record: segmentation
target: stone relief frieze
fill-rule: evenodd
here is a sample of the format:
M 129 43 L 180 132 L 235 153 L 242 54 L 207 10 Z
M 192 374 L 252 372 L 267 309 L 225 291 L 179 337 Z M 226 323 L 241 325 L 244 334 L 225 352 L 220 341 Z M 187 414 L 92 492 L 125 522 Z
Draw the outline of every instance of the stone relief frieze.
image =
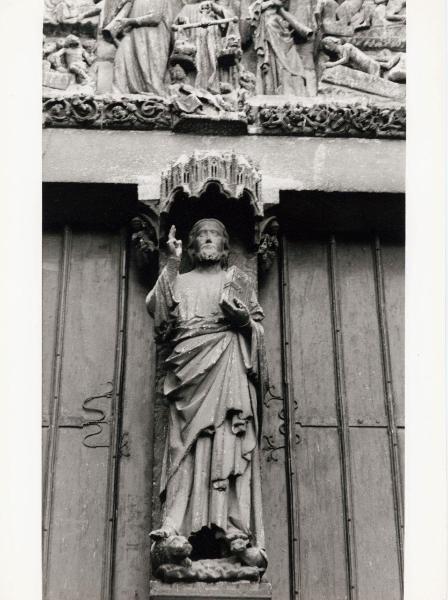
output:
M 276 133 L 280 128 L 283 134 L 307 135 L 306 128 L 311 129 L 311 135 L 341 135 L 372 136 L 385 132 L 392 137 L 403 137 L 404 128 L 381 121 L 376 128 L 365 126 L 366 115 L 381 114 L 388 108 L 393 121 L 402 119 L 406 87 L 406 0 L 290 0 L 129 0 L 45 0 L 43 67 L 44 124 L 74 126 L 86 121 L 77 108 L 80 97 L 99 113 L 95 119 L 89 116 L 90 125 L 97 127 L 162 128 L 203 133 Z M 317 127 L 311 123 L 318 112 L 318 122 L 327 122 L 328 112 L 341 116 L 342 105 L 346 127 Z M 163 109 L 163 115 L 147 117 L 139 111 L 146 102 Z M 307 117 L 309 127 L 299 125 L 300 115 Z M 362 112 L 364 125 L 359 127 L 355 124 Z

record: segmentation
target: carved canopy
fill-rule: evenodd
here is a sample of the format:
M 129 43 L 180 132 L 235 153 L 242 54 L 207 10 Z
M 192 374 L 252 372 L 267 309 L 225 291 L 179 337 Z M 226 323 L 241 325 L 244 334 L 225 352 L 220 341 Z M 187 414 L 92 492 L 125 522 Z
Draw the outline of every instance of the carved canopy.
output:
M 249 197 L 255 217 L 259 218 L 263 217 L 263 204 L 261 194 L 261 172 L 250 159 L 232 152 L 195 152 L 191 157 L 184 155 L 171 164 L 169 168 L 162 173 L 160 199 L 160 214 L 169 213 L 175 198 L 179 191 L 195 198 L 200 197 L 211 183 L 218 184 L 222 193 L 230 198 L 239 199 L 245 196 Z

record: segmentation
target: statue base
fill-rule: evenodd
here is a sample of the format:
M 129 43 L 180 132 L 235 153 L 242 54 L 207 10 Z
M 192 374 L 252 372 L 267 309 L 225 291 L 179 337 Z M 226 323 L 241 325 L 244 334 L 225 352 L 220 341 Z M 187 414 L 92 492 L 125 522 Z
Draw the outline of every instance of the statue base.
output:
M 255 599 L 262 600 L 271 600 L 272 596 L 272 589 L 270 584 L 265 582 L 258 583 L 246 582 L 242 581 L 238 582 L 196 583 L 178 583 L 168 584 L 155 580 L 151 580 L 150 585 L 150 600 L 198 600 L 206 598 L 217 600 Z

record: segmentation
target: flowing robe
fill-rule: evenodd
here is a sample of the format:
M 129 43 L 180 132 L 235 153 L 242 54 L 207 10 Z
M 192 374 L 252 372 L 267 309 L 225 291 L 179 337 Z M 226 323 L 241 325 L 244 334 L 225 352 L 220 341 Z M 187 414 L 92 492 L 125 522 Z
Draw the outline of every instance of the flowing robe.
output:
M 163 395 L 169 405 L 169 423 L 161 482 L 161 498 L 163 502 L 163 525 L 187 537 L 204 528 L 217 528 L 225 534 L 242 532 L 250 537 L 252 545 L 264 548 L 264 533 L 262 524 L 257 405 L 261 395 L 256 384 L 265 381 L 263 330 L 259 322 L 264 317 L 254 293 L 250 305 L 252 327 L 247 336 L 233 329 L 219 306 L 226 272 L 210 273 L 192 272 L 178 276 L 176 260 L 171 257 L 147 299 L 148 310 L 155 318 L 156 331 L 168 342 L 168 355 L 164 362 Z
M 249 15 L 253 31 L 254 47 L 257 54 L 256 94 L 293 95 L 303 96 L 307 95 L 305 73 L 301 59 L 296 47 L 293 30 L 289 24 L 278 12 L 276 8 L 270 7 L 261 10 L 265 0 L 256 0 L 249 7 Z
M 165 94 L 165 81 L 170 45 L 172 19 L 170 2 L 166 0 L 133 0 L 128 17 L 134 18 L 151 15 L 152 19 L 152 26 L 135 27 L 125 34 L 118 47 L 114 62 L 114 71 L 113 90 L 122 93 L 152 93 L 161 96 Z
M 238 71 L 236 67 L 223 68 L 219 66 L 217 55 L 221 48 L 226 35 L 233 34 L 239 37 L 238 26 L 232 22 L 226 25 L 219 25 L 202 28 L 202 27 L 185 30 L 185 35 L 196 47 L 196 67 L 197 71 L 192 85 L 215 93 L 219 92 L 219 83 L 228 83 L 236 86 L 238 79 Z M 201 3 L 195 4 L 186 4 L 181 10 L 176 18 L 176 22 L 195 23 L 210 19 L 201 13 Z M 227 7 L 220 5 L 224 17 L 215 16 L 216 19 L 232 17 L 236 15 Z

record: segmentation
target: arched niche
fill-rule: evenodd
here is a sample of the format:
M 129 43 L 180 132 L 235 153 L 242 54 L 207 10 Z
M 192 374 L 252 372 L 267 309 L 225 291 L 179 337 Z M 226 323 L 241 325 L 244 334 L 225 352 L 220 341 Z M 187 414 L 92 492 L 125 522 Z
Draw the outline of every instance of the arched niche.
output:
M 175 224 L 177 238 L 182 240 L 186 250 L 188 239 L 188 234 L 193 224 L 198 220 L 204 218 L 216 218 L 223 222 L 229 233 L 231 245 L 230 265 L 236 264 L 257 281 L 257 251 L 260 239 L 260 226 L 264 216 L 261 194 L 261 174 L 257 166 L 246 157 L 233 153 L 203 152 L 195 152 L 189 157 L 184 155 L 174 162 L 162 173 L 159 211 L 159 236 L 161 252 L 160 259 L 162 267 L 166 259 L 163 251 L 170 227 Z M 187 271 L 192 267 L 185 251 L 180 271 Z

